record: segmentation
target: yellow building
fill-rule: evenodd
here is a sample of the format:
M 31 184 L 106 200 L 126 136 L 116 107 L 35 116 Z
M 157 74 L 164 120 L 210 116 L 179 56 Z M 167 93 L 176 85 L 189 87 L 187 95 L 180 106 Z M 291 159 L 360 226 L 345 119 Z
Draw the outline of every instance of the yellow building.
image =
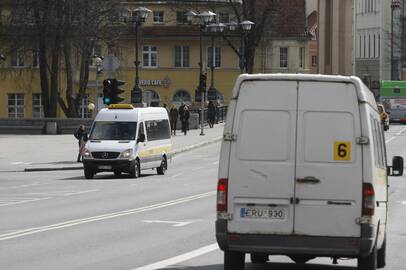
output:
M 143 102 L 147 105 L 178 104 L 182 102 L 191 104 L 195 102 L 195 94 L 199 81 L 199 26 L 185 23 L 185 14 L 187 7 L 183 5 L 175 6 L 164 1 L 149 1 L 145 7 L 153 11 L 139 30 L 140 85 L 143 90 Z M 42 113 L 38 61 L 35 56 L 17 50 L 13 55 L 8 55 L 6 61 L 0 62 L 0 117 L 20 118 L 41 117 Z M 286 39 L 266 41 L 258 47 L 255 61 L 254 72 L 306 72 L 309 68 L 309 64 L 305 60 L 308 54 L 307 41 L 303 39 Z M 215 63 L 214 76 L 214 86 L 218 91 L 218 97 L 226 105 L 230 99 L 235 80 L 240 73 L 239 64 L 239 58 L 226 40 L 217 34 L 214 39 L 214 54 L 211 54 L 211 38 L 208 32 L 203 39 L 203 62 L 207 75 L 207 89 L 211 86 L 211 74 L 209 66 L 211 61 Z M 135 33 L 134 29 L 120 39 L 114 47 L 110 48 L 101 43 L 96 45 L 94 54 L 106 56 L 113 55 L 119 60 L 121 67 L 110 75 L 117 79 L 125 81 L 123 97 L 128 104 L 131 99 L 131 92 L 135 82 Z M 87 96 L 82 102 L 80 110 L 80 116 L 85 118 L 93 116 L 86 107 L 90 102 L 94 103 L 99 102 L 99 106 L 103 106 L 101 95 L 97 101 L 96 95 L 96 67 L 91 67 Z M 217 14 L 217 20 L 225 24 L 235 20 L 231 9 L 227 2 L 219 0 L 215 4 L 211 3 L 197 6 L 201 11 L 210 9 Z M 239 48 L 240 40 L 239 34 L 234 32 L 224 32 L 235 48 Z M 62 67 L 59 77 L 60 96 L 64 97 L 65 73 Z M 102 80 L 108 77 L 109 73 L 105 71 L 98 77 L 99 93 L 102 93 Z M 123 3 L 124 7 L 135 8 L 131 1 Z M 62 110 L 58 110 L 58 117 L 65 117 Z

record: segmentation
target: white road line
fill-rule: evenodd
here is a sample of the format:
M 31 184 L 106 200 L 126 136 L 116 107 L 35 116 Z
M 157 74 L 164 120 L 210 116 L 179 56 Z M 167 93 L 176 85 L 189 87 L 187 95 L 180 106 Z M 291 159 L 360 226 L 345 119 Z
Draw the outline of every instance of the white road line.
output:
M 406 128 L 403 128 L 403 129 L 399 131 L 399 132 L 395 134 L 395 136 L 385 141 L 385 143 L 388 143 L 393 140 L 397 138 L 397 136 L 403 135 L 402 134 L 406 129 Z
M 219 161 L 215 161 L 217 162 L 214 162 L 211 164 L 215 165 L 219 164 Z
M 398 137 L 393 137 L 385 141 L 385 143 L 388 143 L 393 140 L 397 138 Z
M 196 171 L 206 168 L 204 167 L 200 167 L 196 168 L 191 170 L 192 171 Z
M 404 205 L 406 205 L 406 201 L 400 201 L 398 202 Z
M 158 262 L 152 264 L 137 268 L 131 270 L 152 270 L 161 269 L 171 265 L 174 265 L 203 255 L 209 253 L 218 249 L 218 247 L 217 243 L 215 243 L 195 250 L 187 253 Z
M 14 205 L 26 203 L 39 201 L 44 200 L 50 199 L 52 197 L 48 197 L 44 198 L 38 198 L 25 200 L 21 201 L 21 200 L 13 202 L 10 202 L 2 204 L 0 202 L 0 207 Z
M 0 241 L 2 241 L 21 237 L 48 231 L 71 227 L 78 225 L 85 224 L 97 221 L 113 219 L 114 218 L 131 215 L 163 208 L 184 203 L 192 201 L 209 197 L 216 194 L 215 190 L 210 192 L 204 193 L 186 197 L 174 200 L 143 207 L 105 214 L 86 218 L 71 220 L 64 222 L 38 227 L 31 228 L 17 231 L 12 233 L 4 234 L 0 234 Z
M 80 191 L 67 193 L 62 196 L 70 196 L 83 194 L 97 191 L 99 190 L 95 189 L 94 190 L 90 190 Z
M 0 190 L 9 189 L 13 189 L 22 188 L 36 186 L 43 185 L 47 185 L 52 183 L 46 183 L 34 182 L 34 183 L 22 185 L 18 186 L 0 187 Z

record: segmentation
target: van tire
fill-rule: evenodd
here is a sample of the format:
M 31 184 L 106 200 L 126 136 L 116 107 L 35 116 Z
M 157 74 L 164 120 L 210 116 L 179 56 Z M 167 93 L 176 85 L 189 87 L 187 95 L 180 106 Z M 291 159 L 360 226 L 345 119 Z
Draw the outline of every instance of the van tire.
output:
M 139 178 L 140 176 L 140 164 L 137 158 L 134 162 L 134 167 L 130 169 L 130 170 L 129 174 L 131 178 Z
M 291 259 L 297 264 L 304 264 L 308 262 L 310 260 L 314 258 L 315 257 L 306 256 L 302 256 L 298 255 L 296 256 L 290 256 Z
M 376 270 L 377 268 L 377 251 L 376 246 L 375 246 L 372 251 L 369 255 L 365 256 L 358 257 L 358 270 Z
M 165 156 L 162 159 L 162 160 L 160 165 L 161 166 L 156 168 L 158 176 L 159 175 L 164 175 L 166 170 L 167 170 L 167 160 Z
M 267 254 L 255 253 L 251 253 L 250 258 L 252 263 L 257 264 L 264 264 L 269 260 L 269 256 Z
M 381 249 L 378 250 L 377 255 L 377 268 L 384 268 L 386 265 L 386 236 L 382 245 Z
M 84 175 L 86 179 L 93 179 L 94 175 L 95 174 L 93 170 L 85 167 L 84 170 Z
M 120 176 L 121 175 L 121 171 L 117 170 L 114 170 L 114 175 L 116 176 Z
M 245 253 L 232 251 L 224 251 L 224 270 L 244 270 L 245 262 Z

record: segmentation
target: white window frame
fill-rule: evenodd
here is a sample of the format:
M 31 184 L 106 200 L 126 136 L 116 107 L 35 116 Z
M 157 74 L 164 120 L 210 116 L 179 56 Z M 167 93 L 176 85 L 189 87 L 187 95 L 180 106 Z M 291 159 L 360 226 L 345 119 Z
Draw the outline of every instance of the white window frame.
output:
M 177 68 L 189 68 L 190 66 L 190 46 L 186 45 L 176 45 L 175 48 L 175 61 L 174 66 Z M 187 51 L 187 56 L 185 55 L 186 53 Z M 179 61 L 179 62 L 176 61 L 180 60 Z M 179 52 L 178 50 L 179 47 Z
M 211 64 L 214 63 L 214 68 L 217 69 L 222 67 L 222 52 L 221 47 L 214 47 L 214 53 L 212 53 L 213 50 L 211 46 L 207 48 L 207 67 L 210 68 L 211 68 Z M 210 56 L 212 56 L 211 58 L 210 60 Z
M 7 97 L 8 99 L 8 117 L 11 118 L 24 118 L 25 116 L 25 95 L 22 93 L 9 93 Z M 14 112 L 10 112 L 10 108 L 14 108 Z M 22 104 L 18 104 L 19 102 L 18 103 L 19 99 L 21 101 L 22 99 Z M 11 103 L 10 101 L 11 99 Z
M 279 67 L 282 69 L 287 69 L 289 68 L 288 59 L 289 51 L 288 47 L 280 47 L 279 53 L 280 59 Z M 286 49 L 286 53 L 285 51 Z
M 44 116 L 44 110 L 43 108 L 41 94 L 39 93 L 33 93 L 32 96 L 32 117 L 35 118 L 43 118 Z M 39 104 L 37 105 L 34 104 L 34 100 L 38 100 L 39 102 Z M 39 114 L 37 114 L 36 110 L 40 111 L 39 112 Z M 39 99 L 37 98 L 38 96 L 39 98 Z
M 143 48 L 142 55 L 142 66 L 145 68 L 158 68 L 159 64 L 158 63 L 158 46 L 154 45 L 143 45 L 142 50 Z M 155 55 L 156 57 L 156 61 L 155 65 L 152 65 L 152 55 Z M 147 55 L 148 57 L 147 63 L 143 60 L 145 60 L 144 55 Z M 152 50 L 152 48 L 156 48 L 156 50 Z M 147 50 L 144 49 L 147 48 Z
M 11 66 L 15 68 L 21 68 L 25 67 L 25 53 L 24 48 L 19 48 L 14 50 L 13 50 L 11 54 Z
M 164 24 L 165 22 L 165 15 L 164 11 L 153 11 L 153 23 L 156 24 Z

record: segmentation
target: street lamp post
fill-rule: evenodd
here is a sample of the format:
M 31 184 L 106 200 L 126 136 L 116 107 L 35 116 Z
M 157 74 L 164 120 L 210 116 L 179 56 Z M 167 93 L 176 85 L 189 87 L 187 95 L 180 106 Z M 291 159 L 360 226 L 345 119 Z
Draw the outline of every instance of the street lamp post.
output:
M 200 116 L 201 124 L 201 131 L 200 135 L 204 137 L 204 118 L 205 100 L 207 95 L 206 92 L 207 90 L 203 83 L 202 79 L 204 75 L 203 72 L 203 33 L 209 23 L 212 22 L 216 15 L 216 14 L 210 11 L 205 11 L 198 14 L 192 11 L 185 13 L 188 23 L 192 23 L 194 17 L 200 18 L 199 27 L 200 25 L 199 40 L 199 49 L 200 47 L 199 56 L 199 84 L 198 89 L 201 95 L 201 118 Z
M 240 23 L 241 29 L 241 36 L 240 38 L 241 42 L 240 51 L 241 49 L 240 56 L 240 72 L 242 73 L 246 73 L 246 68 L 245 49 L 246 35 L 250 30 L 251 32 L 252 27 L 254 24 L 253 22 L 246 20 Z
M 135 85 L 131 94 L 131 103 L 142 103 L 142 90 L 139 83 L 139 68 L 140 64 L 139 57 L 139 29 L 146 20 L 148 16 L 152 11 L 144 7 L 139 7 L 132 10 L 128 10 L 127 16 L 131 19 L 129 20 L 134 23 L 135 29 L 135 51 L 136 59 L 134 63 L 135 65 Z
M 96 68 L 96 91 L 95 108 L 95 113 L 97 114 L 99 110 L 99 86 L 98 84 L 99 80 L 99 76 L 102 71 L 102 60 L 100 57 L 96 56 L 94 59 L 94 61 Z
M 216 33 L 220 33 L 220 34 L 225 30 L 226 26 L 224 23 L 214 24 L 214 23 L 207 26 L 212 34 L 211 35 L 211 57 L 210 61 L 211 77 L 211 81 L 210 85 L 209 92 L 216 92 L 217 94 L 217 90 L 214 86 L 214 82 L 215 58 L 215 44 L 214 42 Z

